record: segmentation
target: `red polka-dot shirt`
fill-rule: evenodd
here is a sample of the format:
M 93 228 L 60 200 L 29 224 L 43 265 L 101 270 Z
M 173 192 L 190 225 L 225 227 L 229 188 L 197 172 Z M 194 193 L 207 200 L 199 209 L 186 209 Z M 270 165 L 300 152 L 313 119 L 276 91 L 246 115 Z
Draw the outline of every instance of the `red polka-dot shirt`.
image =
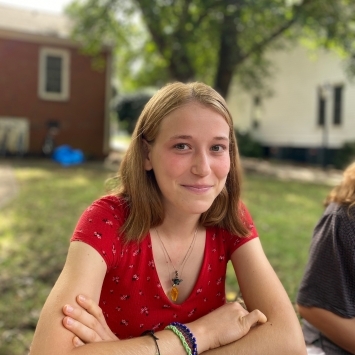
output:
M 244 222 L 250 230 L 250 237 L 242 238 L 231 234 L 224 230 L 214 227 L 208 227 L 206 231 L 206 238 L 205 249 L 202 267 L 196 283 L 189 297 L 181 304 L 174 304 L 164 292 L 155 268 L 150 235 L 146 236 L 141 243 L 131 243 L 124 247 L 122 237 L 118 232 L 124 218 L 124 209 L 120 199 L 114 196 L 106 196 L 95 201 L 81 216 L 70 241 L 82 241 L 93 247 L 103 258 L 107 265 L 107 269 L 102 288 L 99 304 L 102 309 L 110 329 L 121 339 L 140 336 L 145 330 L 159 331 L 173 321 L 187 323 L 195 320 L 217 308 L 225 303 L 225 287 L 226 267 L 232 253 L 239 247 L 250 240 L 257 237 L 257 232 L 250 215 L 243 205 L 242 210 Z

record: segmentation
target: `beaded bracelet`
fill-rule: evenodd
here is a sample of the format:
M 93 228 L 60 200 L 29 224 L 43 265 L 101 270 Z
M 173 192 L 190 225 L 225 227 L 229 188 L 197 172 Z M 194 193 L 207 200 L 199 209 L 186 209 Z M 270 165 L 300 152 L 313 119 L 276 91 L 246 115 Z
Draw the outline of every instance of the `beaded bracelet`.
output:
M 185 337 L 176 327 L 172 325 L 168 325 L 165 329 L 173 331 L 178 337 L 180 340 L 187 354 L 188 355 L 192 355 L 191 349 L 188 343 L 186 342 Z
M 140 335 L 143 336 L 147 335 L 152 337 L 155 343 L 156 347 L 156 351 L 155 355 L 161 355 L 160 352 L 160 351 L 157 340 L 159 340 L 159 338 L 154 335 L 154 331 L 152 330 L 149 330 L 145 331 Z
M 165 329 L 171 330 L 178 336 L 181 341 L 184 348 L 187 354 L 188 355 L 198 355 L 197 350 L 197 344 L 196 339 L 187 326 L 181 323 L 176 322 L 172 322 L 174 323 L 169 324 Z
M 197 342 L 195 337 L 187 326 L 181 323 L 176 322 L 170 323 L 177 328 L 184 334 L 185 338 L 188 342 L 193 355 L 198 355 L 197 350 Z

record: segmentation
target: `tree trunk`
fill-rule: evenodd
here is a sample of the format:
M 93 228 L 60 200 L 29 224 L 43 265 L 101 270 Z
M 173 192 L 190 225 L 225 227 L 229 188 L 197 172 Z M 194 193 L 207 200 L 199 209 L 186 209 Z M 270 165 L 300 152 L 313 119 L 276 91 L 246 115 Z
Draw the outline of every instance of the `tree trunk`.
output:
M 178 26 L 177 31 L 169 35 L 164 34 L 164 32 L 161 27 L 161 19 L 154 10 L 154 6 L 160 6 L 152 3 L 151 0 L 136 0 L 139 6 L 145 19 L 145 22 L 150 33 L 162 57 L 167 60 L 169 73 L 172 80 L 177 80 L 182 82 L 186 82 L 195 79 L 195 72 L 190 59 L 184 47 L 184 37 L 186 34 L 182 33 L 183 29 L 183 26 Z
M 172 47 L 171 57 L 169 61 L 169 71 L 171 78 L 182 82 L 186 82 L 194 80 L 195 76 L 195 72 L 191 64 L 190 58 L 188 56 L 183 46 L 183 40 L 176 36 L 175 42 Z
M 241 58 L 238 43 L 238 30 L 236 22 L 239 18 L 241 7 L 241 1 L 230 0 L 226 0 L 226 9 L 229 6 L 236 6 L 235 11 L 226 12 L 221 28 L 220 37 L 220 46 L 218 58 L 218 65 L 216 74 L 214 87 L 223 97 L 227 97 L 229 89 L 237 63 Z

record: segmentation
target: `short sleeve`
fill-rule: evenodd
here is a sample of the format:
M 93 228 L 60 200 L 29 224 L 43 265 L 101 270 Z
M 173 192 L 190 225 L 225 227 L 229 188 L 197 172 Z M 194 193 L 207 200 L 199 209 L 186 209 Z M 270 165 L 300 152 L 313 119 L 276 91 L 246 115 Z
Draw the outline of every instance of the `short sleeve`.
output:
M 253 221 L 253 220 L 248 210 L 242 201 L 240 204 L 239 211 L 243 224 L 248 228 L 249 232 L 248 236 L 244 237 L 236 235 L 228 234 L 226 241 L 228 256 L 230 258 L 234 251 L 249 241 L 253 239 L 258 237 L 258 233 Z
M 355 241 L 354 220 L 351 221 L 345 209 L 341 208 L 324 214 L 315 228 L 312 240 L 309 254 L 309 258 L 299 290 L 296 302 L 306 307 L 316 307 L 325 309 L 342 317 L 347 318 L 351 318 L 355 317 L 355 285 L 354 281 L 355 277 Z
M 119 199 L 113 196 L 106 196 L 95 201 L 84 211 L 79 219 L 72 236 L 71 242 L 78 241 L 86 243 L 95 249 L 102 257 L 106 261 L 108 271 L 116 265 L 117 265 L 117 260 L 121 247 L 119 230 L 124 220 L 123 206 Z

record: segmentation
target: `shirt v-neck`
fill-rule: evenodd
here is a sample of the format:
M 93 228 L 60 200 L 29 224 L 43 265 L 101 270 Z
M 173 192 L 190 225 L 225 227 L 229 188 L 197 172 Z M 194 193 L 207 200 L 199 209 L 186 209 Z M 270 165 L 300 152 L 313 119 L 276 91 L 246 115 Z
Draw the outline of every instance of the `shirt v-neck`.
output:
M 205 269 L 207 257 L 206 259 L 206 251 L 209 246 L 208 243 L 209 240 L 208 235 L 210 233 L 209 228 L 206 228 L 205 237 L 205 244 L 202 263 L 195 283 L 190 293 L 186 299 L 183 302 L 179 303 L 173 302 L 165 292 L 158 274 L 157 268 L 155 267 L 154 275 L 155 279 L 155 281 L 159 283 L 161 287 L 160 288 L 161 297 L 163 297 L 167 303 L 168 301 L 171 306 L 173 306 L 182 307 L 185 303 L 189 301 L 190 298 L 196 291 L 200 282 L 200 278 L 202 277 L 203 270 Z M 150 255 L 151 259 L 154 260 L 153 248 L 151 247 L 152 248 L 148 248 Z M 148 245 L 152 245 L 152 242 L 150 232 L 147 237 L 147 239 Z

